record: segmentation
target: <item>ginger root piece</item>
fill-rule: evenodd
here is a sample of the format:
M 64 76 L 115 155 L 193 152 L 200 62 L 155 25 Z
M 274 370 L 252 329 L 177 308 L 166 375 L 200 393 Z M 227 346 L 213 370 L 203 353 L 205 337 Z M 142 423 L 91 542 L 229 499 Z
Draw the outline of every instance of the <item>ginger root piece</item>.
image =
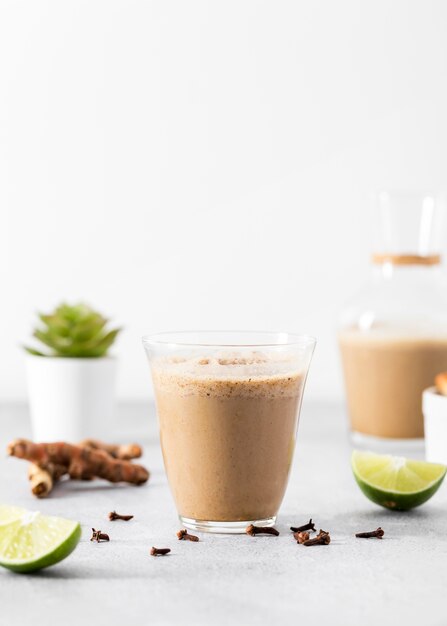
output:
M 106 451 L 86 448 L 63 442 L 51 443 L 34 443 L 25 439 L 17 439 L 8 445 L 7 451 L 10 456 L 25 459 L 41 467 L 45 468 L 51 465 L 64 467 L 70 478 L 77 479 L 90 480 L 96 477 L 105 479 L 112 483 L 123 482 L 140 485 L 146 482 L 149 477 L 149 472 L 142 466 L 127 461 L 114 459 Z
M 49 495 L 55 484 L 68 471 L 67 466 L 50 464 L 45 466 L 31 463 L 28 470 L 28 477 L 30 481 L 32 493 L 39 498 L 43 498 Z M 111 457 L 122 460 L 130 460 L 142 456 L 142 448 L 137 444 L 125 444 L 121 445 L 111 444 L 107 444 L 101 441 L 93 439 L 87 439 L 82 441 L 78 444 L 80 447 L 98 450 L 102 450 L 108 453 Z
M 52 464 L 44 467 L 31 463 L 28 469 L 28 476 L 31 486 L 31 490 L 34 495 L 40 498 L 44 498 L 50 493 L 53 488 L 55 483 L 65 474 L 67 473 L 67 469 L 65 467 Z
M 137 444 L 124 444 L 120 445 L 112 444 L 108 444 L 98 440 L 92 439 L 86 439 L 77 444 L 81 447 L 98 450 L 103 450 L 116 459 L 125 460 L 131 460 L 142 456 L 142 448 Z
M 441 394 L 445 396 L 447 396 L 447 372 L 443 372 L 438 374 L 435 378 L 435 384 L 437 391 Z
M 54 484 L 52 474 L 47 469 L 41 468 L 37 465 L 31 462 L 28 469 L 28 476 L 31 486 L 31 490 L 34 495 L 41 498 L 46 497 L 52 490 Z

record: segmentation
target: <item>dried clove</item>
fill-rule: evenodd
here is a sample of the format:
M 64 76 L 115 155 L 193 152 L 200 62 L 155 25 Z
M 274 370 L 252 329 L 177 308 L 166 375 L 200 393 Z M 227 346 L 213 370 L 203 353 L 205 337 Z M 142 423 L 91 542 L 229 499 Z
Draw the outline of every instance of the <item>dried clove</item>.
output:
M 318 534 L 315 538 L 304 541 L 303 544 L 305 546 L 324 545 L 328 545 L 331 541 L 329 532 L 324 531 L 320 529 L 319 533 Z
M 179 540 L 188 540 L 192 542 L 197 542 L 199 541 L 199 537 L 189 534 L 187 530 L 183 529 L 177 532 L 177 536 Z
M 298 527 L 290 527 L 290 530 L 295 533 L 295 532 L 308 531 L 308 530 L 315 531 L 315 526 L 311 518 L 308 523 Z
M 163 556 L 169 554 L 171 550 L 170 548 L 160 548 L 152 547 L 150 551 L 150 554 L 153 556 Z
M 374 531 L 357 533 L 355 536 L 358 538 L 375 538 L 382 539 L 384 534 L 384 530 L 380 527 L 379 527 Z
M 121 515 L 116 512 L 117 511 L 113 511 L 109 513 L 108 517 L 110 521 L 120 520 L 127 521 L 131 520 L 135 516 L 131 515 Z
M 250 524 L 246 529 L 246 533 L 251 536 L 254 536 L 260 534 L 268 534 L 272 535 L 277 536 L 281 533 L 273 527 L 266 527 L 256 526 L 252 524 Z
M 308 540 L 309 540 L 310 537 L 309 532 L 305 531 L 301 531 L 299 532 L 295 532 L 293 535 L 298 544 L 301 544 Z
M 110 541 L 109 535 L 105 533 L 102 533 L 101 530 L 96 530 L 92 527 L 92 536 L 90 540 L 91 541 L 95 541 L 98 543 L 101 541 Z

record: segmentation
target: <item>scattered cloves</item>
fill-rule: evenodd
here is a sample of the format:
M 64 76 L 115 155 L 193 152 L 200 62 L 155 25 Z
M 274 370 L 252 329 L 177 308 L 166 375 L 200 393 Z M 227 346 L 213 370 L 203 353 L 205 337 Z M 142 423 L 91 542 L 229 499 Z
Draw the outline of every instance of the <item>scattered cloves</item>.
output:
M 150 554 L 153 556 L 163 556 L 169 554 L 171 550 L 170 548 L 160 548 L 152 547 L 150 551 Z
M 194 535 L 189 534 L 187 530 L 183 529 L 177 532 L 177 536 L 179 540 L 188 540 L 192 542 L 197 542 L 199 541 L 199 537 Z
M 357 533 L 355 536 L 358 538 L 375 538 L 382 539 L 384 534 L 384 530 L 380 527 L 379 527 L 374 531 Z
M 311 518 L 308 523 L 298 527 L 293 527 L 295 526 L 290 527 L 290 530 L 295 533 L 295 532 L 308 531 L 308 530 L 315 531 L 315 526 Z
M 305 546 L 324 545 L 328 545 L 331 541 L 329 532 L 324 531 L 320 529 L 319 533 L 318 534 L 315 538 L 304 541 L 303 544 Z
M 293 535 L 298 544 L 302 544 L 310 538 L 309 532 L 305 531 L 301 531 L 299 532 L 295 532 Z
M 131 520 L 135 516 L 131 515 L 123 515 L 119 514 L 115 511 L 113 511 L 109 513 L 108 517 L 110 521 L 120 520 L 127 521 Z
M 268 534 L 272 535 L 277 536 L 281 533 L 273 527 L 266 527 L 256 526 L 252 524 L 250 524 L 246 529 L 246 533 L 251 536 L 254 536 L 260 534 Z
M 92 536 L 90 540 L 91 541 L 95 541 L 98 543 L 101 541 L 110 541 L 109 535 L 105 533 L 102 533 L 101 530 L 96 530 L 92 527 Z

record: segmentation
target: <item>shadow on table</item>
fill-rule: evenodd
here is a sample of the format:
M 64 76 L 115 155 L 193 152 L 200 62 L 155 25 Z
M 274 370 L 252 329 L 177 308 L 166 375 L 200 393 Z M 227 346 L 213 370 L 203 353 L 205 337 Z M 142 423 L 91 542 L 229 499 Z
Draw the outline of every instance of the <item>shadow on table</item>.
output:
M 153 481 L 139 486 L 122 483 L 109 483 L 98 479 L 93 481 L 82 481 L 66 480 L 59 482 L 51 493 L 50 498 L 54 499 L 66 497 L 70 495 L 83 495 L 86 493 L 94 493 L 114 491 L 114 492 L 134 490 L 139 491 L 144 491 L 148 486 L 152 490 L 161 488 L 165 489 L 165 481 Z
M 0 573 L 0 581 L 3 575 L 11 580 L 14 579 L 18 582 L 25 579 L 44 580 L 75 580 L 79 579 L 86 580 L 122 580 L 124 576 L 127 579 L 138 579 L 149 578 L 153 575 L 155 575 L 155 571 L 141 569 L 133 572 L 128 567 L 124 572 L 105 566 L 97 566 L 89 563 L 88 567 L 75 565 L 62 565 L 25 574 L 19 574 L 5 570 Z

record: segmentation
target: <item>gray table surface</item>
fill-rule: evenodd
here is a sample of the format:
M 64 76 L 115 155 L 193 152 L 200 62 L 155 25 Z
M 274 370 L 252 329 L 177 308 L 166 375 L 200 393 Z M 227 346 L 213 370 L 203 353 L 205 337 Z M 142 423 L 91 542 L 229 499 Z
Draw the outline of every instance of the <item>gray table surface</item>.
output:
M 29 493 L 25 462 L 1 456 L 0 462 L 0 500 L 51 514 L 79 519 L 84 530 L 80 545 L 68 559 L 57 566 L 32 575 L 19 575 L 0 570 L 0 626 L 58 624 L 103 626 L 157 624 L 289 624 L 357 626 L 396 624 L 447 625 L 447 489 L 445 485 L 425 507 L 403 514 L 385 511 L 367 501 L 354 483 L 349 466 L 350 446 L 346 432 L 346 420 L 340 407 L 304 404 L 299 435 L 299 442 L 290 481 L 278 520 L 279 538 L 202 534 L 200 543 L 179 542 L 175 534 L 179 526 L 164 472 L 158 440 L 153 406 L 121 405 L 111 432 L 117 440 L 137 440 L 145 445 L 144 463 L 151 469 L 150 483 L 139 488 L 125 486 L 113 487 L 102 481 L 61 484 L 49 499 L 36 501 Z M 3 449 L 11 438 L 30 435 L 25 407 L 5 406 L 0 408 L 0 445 Z M 295 544 L 288 526 L 305 522 L 312 516 L 319 527 L 331 531 L 331 545 L 306 548 Z M 373 529 L 380 525 L 386 530 L 384 541 L 355 539 L 355 531 Z M 107 513 L 112 509 L 136 515 L 132 522 L 108 522 Z M 110 534 L 110 543 L 95 544 L 89 541 L 92 526 Z M 151 545 L 172 547 L 171 556 L 164 558 L 149 557 Z

